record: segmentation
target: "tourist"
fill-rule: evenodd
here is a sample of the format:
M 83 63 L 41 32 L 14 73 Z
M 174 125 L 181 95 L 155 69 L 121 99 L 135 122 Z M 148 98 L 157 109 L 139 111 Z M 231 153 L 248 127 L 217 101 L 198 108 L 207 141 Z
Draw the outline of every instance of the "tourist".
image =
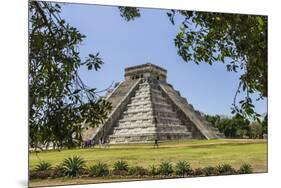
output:
M 159 148 L 158 141 L 156 138 L 154 144 L 153 148 L 156 148 L 154 147 Z

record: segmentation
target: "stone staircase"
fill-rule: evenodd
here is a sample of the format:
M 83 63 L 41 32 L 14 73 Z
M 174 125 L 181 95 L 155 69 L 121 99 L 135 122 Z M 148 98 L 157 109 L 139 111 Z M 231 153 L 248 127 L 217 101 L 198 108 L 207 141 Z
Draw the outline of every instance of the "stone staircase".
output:
M 157 87 L 158 86 L 147 80 L 143 81 L 145 82 L 139 84 L 139 87 L 135 94 L 131 99 L 125 111 L 123 112 L 121 117 L 114 127 L 109 137 L 110 143 L 121 143 L 144 142 L 150 142 L 155 140 L 186 139 L 191 138 L 191 134 L 186 126 L 182 125 L 182 123 L 175 112 L 172 111 L 171 105 L 167 103 L 161 92 Z
M 129 90 L 135 82 L 136 81 L 125 81 L 121 82 L 111 93 L 110 92 L 106 98 L 107 101 L 111 102 L 112 110 L 115 108 L 116 108 L 117 105 L 128 92 Z
M 91 136 L 92 137 L 86 138 L 83 137 L 83 141 L 84 140 L 92 139 L 97 144 L 102 137 L 103 141 L 105 138 L 111 130 L 115 122 L 119 119 L 120 115 L 126 107 L 127 104 L 132 94 L 137 87 L 140 80 L 127 80 L 122 82 L 114 89 L 114 90 L 107 94 L 107 98 L 106 96 L 105 100 L 111 102 L 112 109 L 107 119 L 104 124 L 99 126 Z M 87 135 L 89 134 L 84 134 Z
M 159 141 L 160 140 L 167 140 L 190 139 L 192 138 L 192 134 L 188 128 L 184 123 L 179 117 L 175 110 L 174 105 L 168 101 L 168 100 L 164 95 L 159 86 L 159 82 L 158 81 L 154 81 L 151 85 L 152 85 L 151 94 L 152 92 L 152 100 L 154 108 L 154 115 L 156 119 L 156 124 L 158 136 Z

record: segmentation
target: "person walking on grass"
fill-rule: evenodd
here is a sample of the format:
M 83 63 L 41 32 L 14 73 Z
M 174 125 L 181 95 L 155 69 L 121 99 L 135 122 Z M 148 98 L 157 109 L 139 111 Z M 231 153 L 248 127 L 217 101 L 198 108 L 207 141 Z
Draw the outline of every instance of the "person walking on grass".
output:
M 99 147 L 102 148 L 103 144 L 103 138 L 101 137 L 99 141 Z
M 154 145 L 153 148 L 156 148 L 154 147 L 159 148 L 158 141 L 157 137 L 158 139 L 158 135 L 156 135 L 156 137 L 154 141 Z M 154 122 L 157 128 L 158 121 L 156 117 L 154 118 Z
M 159 148 L 158 140 L 156 139 L 155 139 L 153 148 Z
M 109 143 L 110 145 L 110 139 L 108 138 L 105 143 L 104 149 L 105 148 L 109 148 L 110 147 Z

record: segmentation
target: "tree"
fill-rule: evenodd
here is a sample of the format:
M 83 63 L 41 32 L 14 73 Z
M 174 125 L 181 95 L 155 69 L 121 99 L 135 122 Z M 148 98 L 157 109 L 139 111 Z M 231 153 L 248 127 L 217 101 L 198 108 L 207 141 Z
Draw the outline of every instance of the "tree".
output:
M 175 17 L 178 16 L 181 20 L 180 29 L 174 40 L 178 55 L 186 62 L 195 62 L 196 64 L 207 63 L 211 65 L 214 63 L 224 63 L 228 71 L 241 72 L 240 81 L 234 97 L 232 112 L 243 116 L 247 118 L 253 118 L 259 120 L 260 114 L 254 111 L 253 99 L 253 93 L 257 92 L 259 96 L 256 100 L 260 100 L 267 96 L 267 35 L 267 16 L 232 14 L 193 11 L 173 10 L 169 10 L 167 14 L 172 24 L 175 25 Z M 134 15 L 139 12 L 139 9 L 133 7 L 125 9 L 130 17 L 126 20 L 131 20 Z M 237 95 L 242 92 L 245 94 L 245 98 L 237 103 Z
M 243 117 L 239 115 L 236 115 L 231 118 L 223 118 L 217 115 L 216 116 L 206 115 L 206 120 L 208 121 L 222 133 L 227 137 L 230 138 L 242 138 L 248 133 L 249 129 L 248 125 L 249 125 L 250 122 L 246 119 Z
M 261 124 L 258 122 L 254 122 L 250 124 L 249 127 L 249 134 L 250 138 L 255 138 L 253 139 L 260 138 L 262 135 L 263 129 Z
M 239 130 L 239 126 L 232 121 L 232 119 L 223 119 L 219 122 L 218 127 L 218 129 L 222 132 L 223 132 L 226 137 L 231 138 L 235 138 L 236 136 L 237 131 Z
M 217 126 L 221 118 L 219 115 L 211 116 L 213 115 L 205 115 L 206 120 L 211 123 L 214 127 L 218 127 Z
M 132 7 L 125 7 L 119 6 L 121 7 L 118 7 L 120 12 L 120 16 L 123 17 L 126 21 L 130 21 L 135 19 L 136 18 L 140 17 L 140 10 L 138 8 Z
M 268 116 L 267 113 L 262 122 L 263 135 L 264 134 L 268 134 Z
M 180 27 L 180 31 L 176 37 L 175 44 L 178 49 L 178 54 L 187 62 L 192 61 L 198 64 L 204 62 L 211 65 L 215 62 L 220 62 L 225 63 L 228 71 L 238 72 L 239 68 L 241 73 L 239 85 L 233 103 L 233 113 L 237 113 L 246 117 L 252 117 L 257 118 L 261 116 L 254 111 L 254 106 L 250 95 L 255 92 L 259 92 L 259 97 L 257 100 L 267 97 L 267 17 L 263 16 L 232 14 L 182 11 L 177 12 L 185 17 L 185 18 Z M 246 93 L 245 99 L 240 101 L 239 104 L 242 108 L 239 108 L 236 102 L 237 94 L 242 91 Z M 172 14 L 170 17 L 173 21 Z
M 51 143 L 58 147 L 73 147 L 81 142 L 81 133 L 84 128 L 82 122 L 95 126 L 104 121 L 110 109 L 110 104 L 98 97 L 96 88 L 90 88 L 85 85 L 79 76 L 78 71 L 82 66 L 86 66 L 89 70 L 93 69 L 97 71 L 102 66 L 103 62 L 98 53 L 94 54 L 89 54 L 89 57 L 83 62 L 79 56 L 79 51 L 78 46 L 85 37 L 75 28 L 71 26 L 63 19 L 59 15 L 61 9 L 60 5 L 55 3 L 31 1 L 29 4 L 29 69 L 28 77 L 29 87 L 29 142 L 31 146 L 37 148 L 41 146 L 47 146 Z

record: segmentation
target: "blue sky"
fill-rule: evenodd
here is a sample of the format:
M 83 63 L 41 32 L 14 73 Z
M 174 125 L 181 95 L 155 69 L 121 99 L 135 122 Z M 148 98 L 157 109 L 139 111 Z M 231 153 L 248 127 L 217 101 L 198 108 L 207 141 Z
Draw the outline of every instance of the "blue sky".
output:
M 83 80 L 88 86 L 98 88 L 98 90 L 102 90 L 110 86 L 112 82 L 119 82 L 124 80 L 124 68 L 149 62 L 160 66 L 168 70 L 168 82 L 172 84 L 196 109 L 208 114 L 231 115 L 231 106 L 239 81 L 239 74 L 231 72 L 227 72 L 224 64 L 219 63 L 215 63 L 211 66 L 207 64 L 186 63 L 178 55 L 173 40 L 177 33 L 179 28 L 171 24 L 166 14 L 166 10 L 154 9 L 141 9 L 141 17 L 131 22 L 127 22 L 121 17 L 117 7 L 92 5 L 72 4 L 66 4 L 62 6 L 61 17 L 65 19 L 69 24 L 77 28 L 83 34 L 87 36 L 79 48 L 82 59 L 90 53 L 99 53 L 105 63 L 98 72 L 81 69 L 80 74 Z M 259 113 L 263 113 L 267 111 L 266 101 L 263 101 L 255 103 L 256 109 Z

